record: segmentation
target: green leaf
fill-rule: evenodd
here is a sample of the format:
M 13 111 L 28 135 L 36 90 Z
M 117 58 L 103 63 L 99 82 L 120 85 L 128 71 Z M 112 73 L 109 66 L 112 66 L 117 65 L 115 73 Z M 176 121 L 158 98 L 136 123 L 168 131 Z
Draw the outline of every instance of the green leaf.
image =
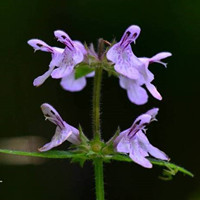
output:
M 167 168 L 163 174 L 165 176 L 160 178 L 166 178 L 164 177 L 168 178 L 166 176 L 170 174 L 171 176 L 176 174 L 178 172 L 182 172 L 182 173 L 192 177 L 194 176 L 191 172 L 173 163 L 167 161 L 159 160 L 151 158 L 148 158 L 149 161 L 154 165 L 162 166 Z M 110 159 L 120 161 L 133 162 L 128 156 L 124 155 L 114 155 L 107 159 Z
M 22 151 L 12 150 L 4 149 L 0 149 L 0 153 L 10 154 L 14 155 L 27 156 L 39 157 L 46 158 L 54 158 L 58 159 L 71 158 L 78 158 L 76 159 L 86 157 L 84 154 L 80 153 L 73 152 L 67 151 L 59 151 L 55 150 L 44 152 L 30 152 Z
M 12 150 L 4 149 L 0 149 L 0 153 L 10 154 L 14 155 L 25 156 L 29 156 L 45 158 L 65 159 L 68 158 L 72 159 L 74 161 L 78 161 L 82 163 L 82 164 L 87 160 L 91 160 L 95 158 L 96 153 L 92 151 L 89 153 L 81 153 L 73 151 L 61 151 L 53 150 L 45 152 L 31 152 Z M 183 172 L 182 173 L 192 177 L 194 176 L 191 172 L 173 163 L 167 161 L 159 160 L 151 158 L 148 158 L 150 162 L 154 165 L 162 166 L 166 168 L 163 172 L 163 176 L 159 178 L 166 180 L 170 180 L 175 175 L 179 172 Z M 116 155 L 102 155 L 102 159 L 106 162 L 108 162 L 111 160 L 121 161 L 130 162 L 134 162 L 126 155 L 114 154 Z
M 184 174 L 188 175 L 189 176 L 194 177 L 194 175 L 189 171 L 184 168 L 177 165 L 173 163 L 167 161 L 159 160 L 151 158 L 149 158 L 150 162 L 155 165 L 164 166 L 167 168 L 163 174 L 165 177 L 167 174 L 176 175 L 176 173 L 181 172 Z
M 78 79 L 84 76 L 85 76 L 95 70 L 89 66 L 89 65 L 85 63 L 80 63 L 82 64 L 77 65 L 75 69 L 75 79 Z

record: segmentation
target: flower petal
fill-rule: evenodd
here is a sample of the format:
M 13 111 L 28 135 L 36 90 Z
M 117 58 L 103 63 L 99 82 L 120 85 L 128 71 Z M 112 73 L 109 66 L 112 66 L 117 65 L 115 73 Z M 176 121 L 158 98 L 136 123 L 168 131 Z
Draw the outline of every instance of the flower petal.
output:
M 169 160 L 169 157 L 162 151 L 150 144 L 148 147 L 147 152 L 148 150 L 149 154 L 152 154 L 150 155 L 158 159 L 165 160 Z
M 121 43 L 119 44 L 125 47 L 128 45 L 126 44 L 129 44 L 133 42 L 135 42 L 135 41 L 139 35 L 141 30 L 139 26 L 135 25 L 132 25 L 128 27 L 124 33 L 119 43 Z
M 125 153 L 129 153 L 130 151 L 130 143 L 128 137 L 124 136 L 126 137 L 122 137 L 120 141 L 118 143 L 116 147 L 117 152 Z
M 42 147 L 38 149 L 38 150 L 42 152 L 47 151 L 62 144 L 65 141 L 73 134 L 72 131 L 67 132 L 67 131 L 60 129 L 60 127 L 57 127 L 56 130 L 55 134 L 49 143 L 46 144 Z
M 41 40 L 37 39 L 32 39 L 27 42 L 27 43 L 35 49 L 35 51 L 39 50 L 52 53 L 54 52 L 53 47 L 49 46 L 48 44 Z
M 46 144 L 41 148 L 40 147 L 39 151 L 46 151 L 61 144 L 66 140 L 67 140 L 76 145 L 80 144 L 79 130 L 68 124 L 64 121 L 63 120 L 59 114 L 50 104 L 46 103 L 45 103 L 41 105 L 41 107 L 42 111 L 46 119 L 57 125 L 56 130 L 56 131 L 50 142 Z
M 45 119 L 49 120 L 50 121 L 58 126 L 62 129 L 66 128 L 65 127 L 65 125 L 64 121 L 56 110 L 57 109 L 52 108 L 54 107 L 52 106 L 51 105 L 47 103 L 43 103 L 41 106 L 41 109 L 45 117 Z
M 123 76 L 119 76 L 119 82 L 120 86 L 124 89 L 128 89 L 130 86 L 130 79 L 127 78 Z
M 151 115 L 151 117 L 152 119 L 150 120 L 155 120 L 157 113 L 158 115 L 159 108 L 154 108 L 149 110 L 145 113 Z
M 61 66 L 63 67 L 59 67 L 53 70 L 53 72 L 51 74 L 52 78 L 58 79 L 61 78 L 65 77 L 72 73 L 72 72 L 74 68 L 74 66 Z
M 133 53 L 130 45 L 126 46 L 126 48 L 122 47 L 119 43 L 117 43 L 110 48 L 106 55 L 108 59 L 109 60 L 110 60 L 114 63 L 115 63 L 114 67 L 117 72 L 131 79 L 138 79 L 140 78 L 138 70 L 139 69 L 144 65 Z
M 147 159 L 144 157 L 148 156 L 148 153 L 142 148 L 141 148 L 139 143 L 137 139 L 133 139 L 135 140 L 132 140 L 131 145 L 131 149 L 132 149 L 130 153 L 129 152 L 129 157 L 135 162 L 140 165 L 146 168 L 152 168 L 152 166 L 151 162 Z
M 83 55 L 87 54 L 87 52 L 83 44 L 79 41 L 73 41 L 74 44 L 76 48 L 80 50 L 81 51 Z
M 58 41 L 59 41 L 64 44 L 70 49 L 72 49 L 70 50 L 74 49 L 74 45 L 72 40 L 71 39 L 68 34 L 61 30 L 57 30 L 53 32 L 55 33 L 54 34 Z
M 62 78 L 61 83 L 60 83 L 63 88 L 64 89 L 68 91 L 74 92 L 82 90 L 86 85 L 86 78 L 84 77 L 78 78 L 80 79 L 75 79 L 75 77 L 74 72 L 70 74 L 69 75 Z
M 160 60 L 164 59 L 173 55 L 169 52 L 162 52 L 157 54 L 148 60 L 151 62 L 149 63 L 153 62 L 157 62 L 163 64 L 166 68 L 166 63 L 160 62 Z
M 117 72 L 131 79 L 133 79 L 137 80 L 139 78 L 139 74 L 138 70 L 131 66 L 127 63 L 119 63 L 114 66 L 114 67 Z
M 139 85 L 136 83 L 135 84 L 131 84 L 131 86 L 127 89 L 127 93 L 129 100 L 133 103 L 138 104 L 136 105 L 141 105 L 145 104 L 148 100 L 148 96 L 147 93 L 144 88 L 143 88 Z
M 53 66 L 52 68 L 48 68 L 50 69 L 44 73 L 44 74 L 40 76 L 35 79 L 34 78 L 33 85 L 37 87 L 43 84 L 45 81 L 51 74 L 54 68 Z
M 154 98 L 159 99 L 157 100 L 162 100 L 162 96 L 160 94 L 157 90 L 155 86 L 154 85 L 150 83 L 147 83 L 145 84 L 147 88 Z
M 150 143 L 148 139 L 144 133 L 141 132 L 143 131 L 139 131 L 137 134 L 137 138 L 140 144 L 141 148 L 148 152 L 150 154 L 154 157 L 162 160 L 168 160 L 169 158 L 165 153 L 152 145 Z

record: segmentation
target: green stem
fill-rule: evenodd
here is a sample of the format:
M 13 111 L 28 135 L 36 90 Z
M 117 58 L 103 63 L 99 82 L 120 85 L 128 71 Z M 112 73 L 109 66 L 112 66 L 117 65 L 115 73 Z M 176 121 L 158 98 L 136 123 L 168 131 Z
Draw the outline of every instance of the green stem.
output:
M 99 140 L 101 139 L 100 126 L 100 98 L 101 84 L 102 74 L 102 70 L 101 66 L 97 66 L 95 70 L 94 84 L 93 91 L 93 128 L 94 140 Z
M 96 200 L 104 200 L 104 187 L 103 172 L 103 160 L 99 158 L 96 158 L 94 161 L 95 176 L 95 180 L 96 194 Z
M 95 73 L 94 81 L 93 94 L 93 122 L 94 146 L 93 146 L 96 152 L 102 151 L 101 150 L 101 145 L 99 145 L 101 142 L 100 122 L 100 99 L 101 89 L 102 71 L 103 69 L 101 65 L 100 64 L 96 66 Z M 104 189 L 103 170 L 103 160 L 100 158 L 94 158 L 93 165 L 94 163 L 95 178 L 96 198 L 96 200 L 104 200 Z M 99 62 L 103 57 L 104 45 L 104 41 L 103 39 L 99 39 L 98 44 L 98 56 Z

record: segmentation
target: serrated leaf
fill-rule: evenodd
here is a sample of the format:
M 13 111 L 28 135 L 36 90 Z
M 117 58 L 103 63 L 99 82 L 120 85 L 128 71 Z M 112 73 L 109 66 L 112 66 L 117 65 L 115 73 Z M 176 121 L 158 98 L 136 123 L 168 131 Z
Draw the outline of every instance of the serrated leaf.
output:
M 84 76 L 85 76 L 90 73 L 94 71 L 94 69 L 89 66 L 89 65 L 85 63 L 80 63 L 82 64 L 77 65 L 75 69 L 75 79 L 78 79 Z

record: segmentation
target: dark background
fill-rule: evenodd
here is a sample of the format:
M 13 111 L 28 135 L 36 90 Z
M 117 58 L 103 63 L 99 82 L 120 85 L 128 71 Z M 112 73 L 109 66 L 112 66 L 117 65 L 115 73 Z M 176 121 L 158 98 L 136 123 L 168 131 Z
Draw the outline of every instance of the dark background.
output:
M 136 106 L 128 101 L 125 90 L 120 88 L 117 79 L 104 77 L 102 99 L 102 124 L 103 138 L 106 140 L 110 138 L 118 126 L 123 130 L 129 127 L 137 116 L 153 107 L 159 107 L 158 123 L 154 123 L 149 126 L 148 137 L 151 143 L 163 150 L 170 156 L 172 161 L 185 167 L 195 174 L 194 178 L 187 177 L 179 174 L 170 182 L 161 181 L 158 177 L 161 173 L 161 169 L 156 166 L 152 170 L 145 169 L 133 163 L 122 163 L 114 162 L 105 165 L 105 181 L 106 199 L 119 200 L 125 199 L 150 200 L 165 200 L 169 199 L 200 200 L 199 149 L 199 104 L 200 99 L 199 84 L 199 23 L 200 17 L 199 12 L 200 2 L 196 0 L 168 0 L 164 1 L 134 0 L 73 0 L 48 0 L 34 0 L 30 1 L 20 0 L 1 0 L 0 4 L 1 36 L 1 124 L 1 148 L 5 146 L 5 139 L 28 136 L 41 136 L 46 143 L 52 136 L 55 128 L 52 124 L 45 122 L 42 114 L 39 108 L 42 103 L 47 102 L 54 106 L 68 123 L 77 127 L 79 123 L 83 126 L 84 132 L 91 138 L 91 109 L 92 79 L 88 79 L 87 87 L 83 91 L 76 93 L 72 93 L 62 90 L 58 80 L 49 79 L 40 88 L 34 88 L 32 84 L 33 79 L 47 70 L 50 59 L 50 54 L 38 52 L 33 55 L 33 49 L 26 44 L 27 40 L 34 38 L 39 38 L 52 45 L 63 46 L 54 39 L 53 31 L 58 29 L 65 30 L 73 39 L 88 43 L 92 42 L 96 45 L 98 38 L 102 37 L 110 41 L 115 37 L 118 41 L 127 27 L 132 24 L 140 25 L 142 31 L 133 50 L 136 55 L 150 57 L 159 52 L 164 51 L 172 51 L 173 57 L 167 59 L 168 65 L 167 69 L 157 64 L 152 64 L 150 68 L 156 78 L 154 82 L 163 97 L 163 101 L 159 102 L 150 96 L 148 104 L 141 106 Z M 89 162 L 82 168 L 65 160 L 36 160 L 32 159 L 27 162 L 33 164 L 20 165 L 19 158 L 7 156 L 0 158 L 0 179 L 4 181 L 0 185 L 0 199 L 5 200 L 17 199 L 24 200 L 86 199 L 94 199 L 93 167 Z M 40 143 L 25 145 L 25 143 L 13 144 L 8 142 L 8 147 L 14 149 L 36 150 Z M 69 144 L 67 142 L 58 149 L 67 149 Z

